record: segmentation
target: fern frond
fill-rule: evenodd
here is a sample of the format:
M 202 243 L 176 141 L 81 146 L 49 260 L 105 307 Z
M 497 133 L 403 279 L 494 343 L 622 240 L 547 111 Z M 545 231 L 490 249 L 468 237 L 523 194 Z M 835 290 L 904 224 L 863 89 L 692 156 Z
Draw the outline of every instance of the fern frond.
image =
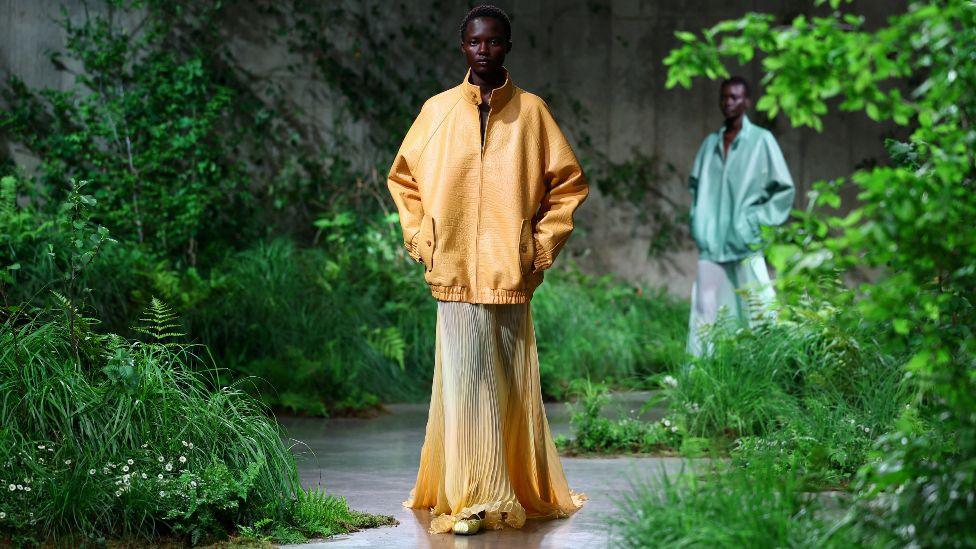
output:
M 387 327 L 385 328 L 376 328 L 367 332 L 367 341 L 371 348 L 384 357 L 397 363 L 401 370 L 405 370 L 405 358 L 406 342 L 400 330 L 396 327 Z
M 149 305 L 139 320 L 139 324 L 133 327 L 135 331 L 149 336 L 153 342 L 161 344 L 167 347 L 178 346 L 177 340 L 187 335 L 179 331 L 180 325 L 178 314 L 163 302 L 154 296 Z

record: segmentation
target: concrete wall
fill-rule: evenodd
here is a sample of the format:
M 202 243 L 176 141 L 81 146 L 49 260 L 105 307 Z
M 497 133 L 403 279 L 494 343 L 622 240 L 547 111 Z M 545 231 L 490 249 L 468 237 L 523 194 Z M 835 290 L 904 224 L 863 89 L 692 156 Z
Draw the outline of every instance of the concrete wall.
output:
M 552 90 L 579 101 L 589 114 L 587 130 L 595 145 L 619 162 L 638 152 L 658 159 L 662 165 L 674 165 L 674 172 L 662 171 L 667 195 L 678 204 L 678 210 L 686 209 L 689 199 L 684 184 L 691 161 L 703 137 L 721 125 L 715 82 L 700 81 L 690 90 L 665 90 L 666 71 L 661 62 L 676 42 L 674 30 L 696 30 L 750 11 L 772 12 L 784 23 L 799 13 L 812 13 L 812 0 L 688 0 L 495 0 L 512 15 L 515 46 L 507 64 L 516 83 L 529 91 Z M 647 253 L 654 229 L 640 218 L 641 205 L 620 203 L 595 193 L 580 212 L 581 231 L 571 240 L 570 250 L 584 270 L 595 273 L 613 273 L 638 285 L 665 286 L 676 295 L 688 294 L 694 274 L 696 253 L 689 239 L 682 248 L 656 258 Z M 813 181 L 847 175 L 861 162 L 885 159 L 881 141 L 890 131 L 859 114 L 834 114 L 826 119 L 824 133 L 792 129 L 782 117 L 770 123 L 757 116 L 777 136 L 799 188 L 798 207 Z M 71 75 L 55 71 L 42 55 L 45 50 L 61 48 L 64 38 L 54 20 L 62 3 L 56 0 L 0 0 L 0 70 L 20 75 L 32 86 L 69 86 Z M 407 2 L 414 9 L 443 15 L 445 41 L 456 44 L 457 25 L 470 3 L 451 0 L 444 2 Z M 905 0 L 861 0 L 855 5 L 872 26 L 904 8 Z M 248 46 L 245 38 L 239 48 L 258 65 L 268 64 L 276 54 Z M 563 101 L 554 105 L 555 115 L 575 140 L 571 129 L 579 125 Z M 457 65 L 457 81 L 464 75 L 464 62 L 458 50 L 448 49 L 442 58 L 431 62 Z M 731 69 L 757 82 L 761 76 L 757 63 Z M 68 13 L 80 14 L 80 2 L 66 0 Z M 17 154 L 18 160 L 29 164 L 29 158 Z

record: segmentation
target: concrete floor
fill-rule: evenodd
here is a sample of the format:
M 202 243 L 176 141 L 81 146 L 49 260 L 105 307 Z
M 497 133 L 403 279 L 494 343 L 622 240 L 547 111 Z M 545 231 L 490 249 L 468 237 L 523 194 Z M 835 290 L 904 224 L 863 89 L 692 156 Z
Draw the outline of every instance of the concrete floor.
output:
M 288 434 L 295 439 L 301 475 L 306 486 L 322 485 L 331 493 L 345 496 L 351 508 L 374 513 L 392 515 L 400 522 L 399 526 L 376 528 L 293 547 L 338 548 L 369 547 L 386 548 L 521 548 L 606 547 L 611 544 L 612 534 L 606 525 L 608 516 L 615 512 L 615 503 L 627 494 L 632 484 L 660 474 L 662 470 L 676 473 L 681 467 L 681 460 L 673 458 L 561 458 L 571 489 L 586 493 L 590 499 L 582 509 L 567 519 L 548 521 L 528 521 L 521 530 L 488 531 L 471 537 L 428 534 L 429 512 L 405 509 L 401 505 L 414 483 L 426 423 L 427 405 L 389 405 L 390 413 L 374 419 L 340 419 L 280 418 Z M 637 393 L 617 396 L 605 412 L 611 415 L 636 413 L 649 394 Z M 546 405 L 553 436 L 570 435 L 569 412 L 564 404 Z M 652 410 L 641 416 L 648 419 L 658 418 L 661 410 Z

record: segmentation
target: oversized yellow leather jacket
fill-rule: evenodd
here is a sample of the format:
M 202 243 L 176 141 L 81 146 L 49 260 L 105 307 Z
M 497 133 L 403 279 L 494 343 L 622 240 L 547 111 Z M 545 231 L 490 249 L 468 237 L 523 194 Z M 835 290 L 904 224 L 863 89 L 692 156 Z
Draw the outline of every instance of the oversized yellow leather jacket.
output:
M 572 232 L 574 212 L 587 196 L 588 186 L 576 157 L 542 99 L 513 85 L 510 79 L 491 93 L 487 128 L 482 146 L 479 114 L 480 90 L 466 78 L 460 85 L 428 99 L 406 136 L 388 175 L 388 186 L 398 209 L 405 243 L 410 256 L 425 265 L 425 278 L 437 300 L 498 304 L 526 303 Z

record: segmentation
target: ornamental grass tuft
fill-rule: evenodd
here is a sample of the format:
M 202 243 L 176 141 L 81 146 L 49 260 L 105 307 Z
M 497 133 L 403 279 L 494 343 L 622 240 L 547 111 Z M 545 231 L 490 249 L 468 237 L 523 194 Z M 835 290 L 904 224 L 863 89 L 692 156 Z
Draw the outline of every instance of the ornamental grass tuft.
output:
M 0 430 L 0 542 L 74 544 L 113 538 L 153 540 L 171 536 L 194 543 L 225 538 L 241 525 L 273 524 L 279 539 L 299 539 L 348 531 L 363 522 L 339 498 L 321 493 L 313 498 L 302 489 L 293 457 L 276 422 L 259 402 L 245 393 L 240 385 L 220 386 L 215 370 L 197 355 L 204 350 L 164 341 L 134 341 L 90 330 L 92 319 L 74 323 L 77 352 L 66 321 L 54 312 L 17 324 L 9 320 L 0 329 Z

